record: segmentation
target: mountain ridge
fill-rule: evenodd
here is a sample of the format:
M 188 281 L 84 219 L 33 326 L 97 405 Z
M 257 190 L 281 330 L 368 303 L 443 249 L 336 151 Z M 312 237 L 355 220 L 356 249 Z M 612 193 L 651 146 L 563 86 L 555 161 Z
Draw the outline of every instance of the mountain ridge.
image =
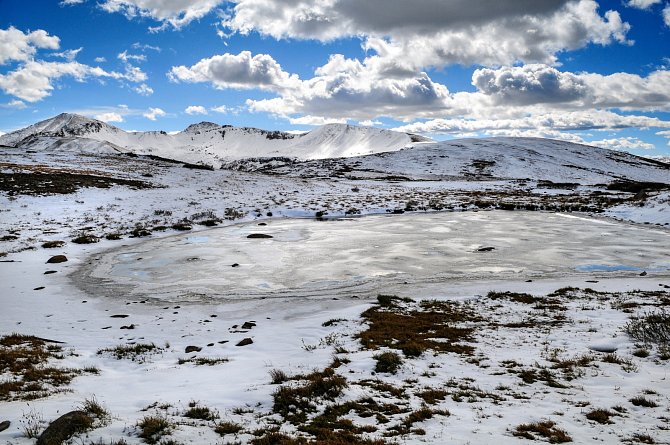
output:
M 0 144 L 42 150 L 55 149 L 65 144 L 76 150 L 78 144 L 83 151 L 106 152 L 120 151 L 143 155 L 154 155 L 185 162 L 205 164 L 218 168 L 225 162 L 237 159 L 284 156 L 303 160 L 357 156 L 402 149 L 418 141 L 431 141 L 420 136 L 369 127 L 359 127 L 342 124 L 327 124 L 304 134 L 297 134 L 279 131 L 271 131 L 250 127 L 238 127 L 207 122 L 196 123 L 173 135 L 163 131 L 129 132 L 101 121 L 70 113 L 62 113 L 54 117 L 41 121 L 22 129 L 0 136 Z

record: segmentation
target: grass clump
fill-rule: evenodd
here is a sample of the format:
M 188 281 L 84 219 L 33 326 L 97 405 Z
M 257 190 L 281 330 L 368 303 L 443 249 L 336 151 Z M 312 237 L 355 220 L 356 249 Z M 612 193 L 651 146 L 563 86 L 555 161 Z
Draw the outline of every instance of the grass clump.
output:
M 512 433 L 514 436 L 534 440 L 541 438 L 548 439 L 549 443 L 561 443 L 572 442 L 571 438 L 564 430 L 557 428 L 555 422 L 551 421 L 542 421 L 529 424 L 524 424 L 518 425 Z
M 59 240 L 55 241 L 50 241 L 44 242 L 41 246 L 41 247 L 46 249 L 51 248 L 57 248 L 61 247 L 66 244 L 65 243 L 64 241 Z
M 663 346 L 670 344 L 670 313 L 663 310 L 655 312 L 649 312 L 628 322 L 624 328 L 625 332 L 632 338 L 646 345 L 656 344 Z
M 609 419 L 617 414 L 612 412 L 605 409 L 595 409 L 585 414 L 587 419 L 597 422 L 601 424 L 609 424 L 614 423 Z
M 93 397 L 85 399 L 80 406 L 80 410 L 86 413 L 93 419 L 94 423 L 94 427 L 100 427 L 108 425 L 111 421 L 111 415 L 109 411 L 101 404 L 97 400 L 94 395 Z
M 307 419 L 307 415 L 315 411 L 314 401 L 323 400 L 332 401 L 341 394 L 343 389 L 347 387 L 347 382 L 345 378 L 336 374 L 332 368 L 328 368 L 320 372 L 316 371 L 306 376 L 298 376 L 291 378 L 302 382 L 298 385 L 281 385 L 273 394 L 273 412 L 279 414 L 287 420 L 293 423 L 299 423 L 303 422 Z
M 403 362 L 402 358 L 398 354 L 394 352 L 386 352 L 372 356 L 376 360 L 375 368 L 375 372 L 395 374 L 402 364 Z
M 139 437 L 149 444 L 158 444 L 164 436 L 170 435 L 175 426 L 167 417 L 154 415 L 150 415 L 143 418 L 138 422 L 137 426 L 139 430 L 138 437 Z
M 181 365 L 189 363 L 198 366 L 212 366 L 231 361 L 227 358 L 215 357 L 192 357 L 190 358 L 179 358 L 177 364 Z
M 193 419 L 209 421 L 217 419 L 220 416 L 216 412 L 205 406 L 200 405 L 195 401 L 191 401 L 187 410 L 183 413 L 183 417 Z
M 87 370 L 49 366 L 50 361 L 63 359 L 63 348 L 55 342 L 37 337 L 18 334 L 11 334 L 0 337 L 0 374 L 4 375 L 0 383 L 0 400 L 6 401 L 19 400 L 32 400 L 45 397 L 58 392 L 62 391 L 62 387 L 67 385 L 78 375 L 88 372 L 98 372 L 94 367 Z
M 659 406 L 657 403 L 643 396 L 637 396 L 635 397 L 630 399 L 629 401 L 635 406 L 643 407 L 648 408 L 654 408 Z
M 379 295 L 379 304 L 365 311 L 361 316 L 368 324 L 368 328 L 357 335 L 365 349 L 376 349 L 383 347 L 400 350 L 408 357 L 416 357 L 428 350 L 439 352 L 448 352 L 469 355 L 474 351 L 474 347 L 463 343 L 473 341 L 473 326 L 463 327 L 458 323 L 482 321 L 483 320 L 463 304 L 453 302 L 423 301 L 417 305 L 411 300 L 401 300 L 394 297 Z M 402 307 L 398 302 L 409 303 Z
M 153 343 L 137 343 L 133 344 L 120 345 L 110 348 L 104 348 L 97 351 L 98 355 L 108 354 L 120 360 L 123 359 L 127 359 L 142 363 L 146 360 L 148 356 L 162 352 L 164 350 Z
M 217 424 L 214 431 L 221 436 L 230 435 L 235 435 L 241 432 L 243 429 L 242 425 L 232 422 L 228 421 L 224 421 Z

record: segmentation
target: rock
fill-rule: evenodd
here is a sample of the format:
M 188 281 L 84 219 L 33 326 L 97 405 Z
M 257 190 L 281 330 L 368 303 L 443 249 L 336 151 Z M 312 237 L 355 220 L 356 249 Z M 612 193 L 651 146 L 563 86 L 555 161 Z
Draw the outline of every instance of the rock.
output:
M 71 411 L 54 420 L 44 431 L 37 440 L 36 445 L 60 445 L 69 439 L 75 434 L 87 431 L 93 425 L 93 419 L 86 413 L 82 411 Z
M 41 290 L 45 289 L 45 286 L 40 286 L 33 289 L 34 290 Z
M 43 273 L 46 275 L 56 273 L 58 272 L 54 270 L 48 270 Z
M 644 270 L 643 272 L 638 275 L 641 276 L 646 276 L 647 274 L 646 270 L 645 272 Z
M 0 432 L 5 430 L 8 429 L 11 424 L 11 422 L 9 421 L 2 421 L 4 422 L 0 422 Z
M 612 345 L 600 344 L 602 345 L 591 345 L 590 344 L 589 349 L 595 351 L 595 352 L 608 353 L 613 353 L 617 351 L 619 347 Z
M 244 338 L 244 339 L 240 341 L 240 342 L 235 345 L 237 346 L 244 346 L 248 345 L 253 344 L 253 340 L 250 338 Z
M 234 268 L 236 267 L 239 267 L 239 264 L 238 263 L 234 263 L 230 266 Z
M 495 250 L 495 247 L 482 247 L 477 249 L 477 252 L 489 252 Z
M 114 314 L 116 315 L 111 315 L 110 318 L 126 318 L 130 316 L 126 314 Z
M 192 346 L 187 346 L 185 349 L 185 353 L 199 352 L 203 349 L 200 347 L 190 345 Z
M 53 264 L 67 262 L 68 260 L 66 256 L 64 255 L 55 255 L 48 259 L 47 264 Z
M 252 321 L 247 321 L 249 322 L 245 322 L 241 327 L 241 329 L 244 329 L 248 330 L 256 326 L 256 323 Z
M 120 329 L 127 330 L 131 330 L 135 329 L 135 325 L 133 324 L 129 324 L 131 325 L 125 325 L 120 327 Z
M 273 236 L 271 235 L 259 233 L 248 234 L 247 238 L 252 239 L 266 239 L 273 238 Z

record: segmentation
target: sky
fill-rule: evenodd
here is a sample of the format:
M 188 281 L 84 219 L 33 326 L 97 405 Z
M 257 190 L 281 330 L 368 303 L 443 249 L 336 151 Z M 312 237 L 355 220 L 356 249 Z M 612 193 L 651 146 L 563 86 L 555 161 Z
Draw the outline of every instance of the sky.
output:
M 309 0 L 0 0 L 0 132 L 9 132 L 64 112 L 80 113 L 130 131 L 156 130 L 177 131 L 199 121 L 282 130 L 308 130 L 324 123 L 339 122 L 419 133 L 439 140 L 466 137 L 521 136 L 554 138 L 626 151 L 645 156 L 670 156 L 670 2 L 666 0 Z

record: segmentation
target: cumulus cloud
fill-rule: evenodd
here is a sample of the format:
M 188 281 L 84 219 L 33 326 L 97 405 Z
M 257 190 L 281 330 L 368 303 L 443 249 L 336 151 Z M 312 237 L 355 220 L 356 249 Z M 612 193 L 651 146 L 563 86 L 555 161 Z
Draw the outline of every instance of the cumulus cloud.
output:
M 293 125 L 304 125 L 317 126 L 334 123 L 343 124 L 347 124 L 347 119 L 326 118 L 319 116 L 310 116 L 308 115 L 295 118 L 289 118 L 290 123 Z
M 383 57 L 394 60 L 404 59 L 415 68 L 446 65 L 453 63 L 491 65 L 510 65 L 517 61 L 530 62 L 555 63 L 557 52 L 585 47 L 589 43 L 604 45 L 614 42 L 627 43 L 626 35 L 630 27 L 616 11 L 607 11 L 601 16 L 595 0 L 546 1 L 506 0 L 477 2 L 428 0 L 413 2 L 389 2 L 381 0 L 323 0 L 319 1 L 293 0 L 289 2 L 278 0 L 239 0 L 230 15 L 221 24 L 232 31 L 246 34 L 254 31 L 277 38 L 300 38 L 326 41 L 344 37 L 360 36 L 364 38 L 364 46 Z
M 76 49 L 65 50 L 65 51 L 57 53 L 53 53 L 52 55 L 58 57 L 64 58 L 67 62 L 72 62 L 83 49 L 81 46 L 80 48 Z
M 12 100 L 4 104 L 0 105 L 0 107 L 4 108 L 23 109 L 27 108 L 26 104 L 22 101 L 18 100 Z
M 94 116 L 95 119 L 105 122 L 109 123 L 110 122 L 124 122 L 124 119 L 122 115 L 118 113 L 114 112 L 109 112 L 100 114 Z
M 26 33 L 11 26 L 5 30 L 0 29 L 0 65 L 12 61 L 28 61 L 33 57 L 39 48 L 57 50 L 60 46 L 60 39 L 56 36 L 50 36 L 45 30 L 38 30 Z
M 157 118 L 165 116 L 167 113 L 163 110 L 159 108 L 150 108 L 142 115 L 146 118 L 152 121 L 156 121 Z
M 143 83 L 138 86 L 133 88 L 133 91 L 143 96 L 149 96 L 154 93 L 154 90 L 146 84 L 144 83 Z
M 445 119 L 437 119 L 409 124 L 395 128 L 395 130 L 412 133 L 429 134 L 438 134 L 481 133 L 498 135 L 503 134 L 514 135 L 521 131 L 553 131 L 557 132 L 572 131 L 617 130 L 628 128 L 670 128 L 670 121 L 666 121 L 653 117 L 637 115 L 622 115 L 608 111 L 576 111 L 574 112 L 556 112 L 532 115 L 511 119 L 465 119 L 461 118 Z
M 283 70 L 280 65 L 268 54 L 259 54 L 253 57 L 249 51 L 243 51 L 236 55 L 228 53 L 201 60 L 191 67 L 181 66 L 172 67 L 168 75 L 170 80 L 190 83 L 209 82 L 217 88 L 254 89 L 277 91 L 297 86 L 300 82 L 298 75 L 291 75 Z
M 567 72 L 561 72 L 550 66 L 538 64 L 532 64 L 519 67 L 508 67 L 497 69 L 481 69 L 475 70 L 472 76 L 472 83 L 478 90 L 487 95 L 496 96 L 498 101 L 511 105 L 524 105 L 538 103 L 569 102 L 583 98 L 588 91 L 584 81 L 577 75 Z
M 89 78 L 101 78 L 124 79 L 131 81 L 136 81 L 137 73 L 127 73 L 109 72 L 97 67 L 92 67 L 75 61 L 69 62 L 58 62 L 30 61 L 7 74 L 0 74 L 0 88 L 6 93 L 28 102 L 36 102 L 50 95 L 54 87 L 53 82 L 63 77 L 71 77 L 78 81 L 83 81 Z
M 662 11 L 662 15 L 664 22 L 667 27 L 670 27 L 670 5 L 669 3 Z
M 193 115 L 207 115 L 208 113 L 207 109 L 205 107 L 201 106 L 192 105 L 187 107 L 184 111 L 186 114 Z
M 98 5 L 104 10 L 111 13 L 121 13 L 130 19 L 137 17 L 146 17 L 158 21 L 162 25 L 149 29 L 156 31 L 171 27 L 174 29 L 179 29 L 193 21 L 202 18 L 224 1 L 222 0 L 104 0 Z
M 87 0 L 63 0 L 58 4 L 61 6 L 70 6 L 83 3 Z
M 651 7 L 653 5 L 661 3 L 661 0 L 628 0 L 626 3 L 627 6 L 640 9 L 647 9 Z
M 592 141 L 587 144 L 591 145 L 614 150 L 637 150 L 641 149 L 645 150 L 654 149 L 654 145 L 643 141 L 635 137 L 623 137 L 619 138 L 614 138 Z
M 97 57 L 93 60 L 97 63 L 103 63 L 107 61 L 105 57 Z

